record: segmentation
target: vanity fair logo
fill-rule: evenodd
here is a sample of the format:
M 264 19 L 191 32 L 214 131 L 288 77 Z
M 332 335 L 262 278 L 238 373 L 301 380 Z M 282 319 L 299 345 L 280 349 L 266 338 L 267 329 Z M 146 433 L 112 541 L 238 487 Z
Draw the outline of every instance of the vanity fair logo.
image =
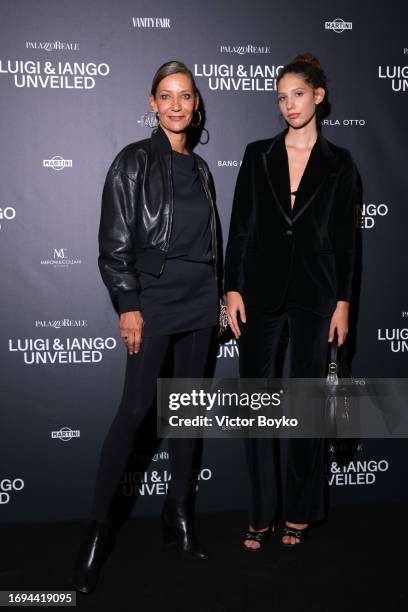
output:
M 50 259 L 41 260 L 40 265 L 50 265 L 56 268 L 65 268 L 72 265 L 78 265 L 82 264 L 82 259 L 71 258 L 68 254 L 68 248 L 54 248 Z
M 379 65 L 378 68 L 378 79 L 387 79 L 391 81 L 391 87 L 392 91 L 397 92 L 408 92 L 408 65 L 402 66 L 388 66 L 390 65 L 384 66 Z
M 328 481 L 330 486 L 370 485 L 375 483 L 379 474 L 383 474 L 389 470 L 389 462 L 384 459 L 378 460 L 363 460 L 351 461 L 343 465 L 339 465 L 336 461 L 332 461 L 330 465 L 330 472 L 328 476 Z
M 80 436 L 80 430 L 71 430 L 71 429 L 67 427 L 63 427 L 59 429 L 61 430 L 53 431 L 51 433 L 51 438 L 54 439 L 58 439 L 64 442 L 69 441 L 73 438 L 79 438 Z
M 141 495 L 141 496 L 166 495 L 171 477 L 171 472 L 165 468 L 160 470 L 153 470 L 150 472 L 125 472 L 124 477 L 121 482 L 123 495 L 129 497 Z M 198 480 L 197 490 L 200 482 L 205 482 L 211 480 L 212 476 L 212 471 L 208 468 L 202 468 L 199 472 L 194 474 L 192 480 Z
M 240 64 L 236 66 L 232 64 L 194 64 L 194 76 L 199 77 L 206 78 L 210 90 L 227 91 L 254 91 L 265 92 L 276 91 L 276 78 L 283 67 L 282 65 L 248 65 Z
M 51 168 L 54 170 L 59 171 L 64 169 L 65 168 L 71 168 L 73 162 L 74 161 L 65 159 L 60 156 L 55 156 L 52 158 L 43 160 L 43 167 L 47 168 Z
M 61 320 L 35 320 L 35 328 L 53 328 L 57 329 L 69 327 L 87 327 L 88 325 L 87 320 L 77 320 L 65 318 Z
M 383 203 L 377 204 L 369 203 L 371 204 L 364 204 L 361 206 L 357 206 L 356 211 L 356 228 L 370 229 L 374 227 L 376 222 L 379 218 L 388 215 L 389 209 L 387 205 Z
M 242 55 L 249 54 L 270 54 L 272 49 L 268 46 L 262 46 L 250 44 L 244 45 L 220 45 L 220 53 L 226 53 Z
M 234 358 L 239 356 L 239 351 L 238 344 L 234 338 L 224 344 L 220 344 L 218 351 L 217 358 Z
M 242 160 L 218 160 L 217 162 L 217 166 L 220 167 L 240 167 L 242 163 Z
M 8 206 L 3 206 L 5 207 L 0 207 L 0 230 L 3 229 L 4 224 L 7 222 L 13 221 L 15 219 L 16 215 L 16 210 L 14 207 Z
M 14 85 L 19 88 L 37 88 L 41 89 L 45 88 L 56 89 L 80 89 L 89 90 L 94 88 L 99 77 L 106 77 L 110 72 L 110 66 L 106 63 L 84 62 L 76 62 L 17 60 L 0 60 L 0 74 L 10 75 L 13 79 Z
M 15 492 L 19 492 L 23 489 L 25 484 L 23 479 L 19 478 L 9 479 L 10 478 L 5 478 L 0 481 L 0 505 L 9 503 L 11 499 L 11 495 Z
M 22 356 L 24 364 L 31 365 L 56 364 L 54 365 L 97 363 L 101 362 L 104 356 L 104 352 L 114 350 L 117 345 L 116 339 L 112 337 L 76 337 L 72 338 L 25 338 L 9 339 L 9 352 L 18 354 Z
M 323 126 L 326 126 L 337 127 L 342 126 L 366 126 L 366 120 L 362 119 L 325 119 L 321 122 Z
M 171 29 L 171 23 L 170 18 L 166 17 L 132 17 L 132 23 L 134 28 L 158 28 Z
M 377 333 L 377 340 L 380 342 L 384 342 L 389 343 L 389 347 L 391 352 L 395 353 L 404 352 L 408 352 L 408 328 L 378 328 Z M 404 316 L 404 312 L 403 310 L 402 316 Z
M 32 42 L 26 41 L 26 48 L 32 50 L 42 50 L 47 52 L 54 51 L 78 51 L 80 47 L 79 43 L 65 42 L 59 41 L 43 42 Z
M 325 29 L 327 30 L 331 30 L 337 33 L 342 33 L 346 30 L 352 30 L 352 22 L 346 22 L 342 19 L 341 18 L 337 18 L 332 21 L 329 21 L 325 22 Z

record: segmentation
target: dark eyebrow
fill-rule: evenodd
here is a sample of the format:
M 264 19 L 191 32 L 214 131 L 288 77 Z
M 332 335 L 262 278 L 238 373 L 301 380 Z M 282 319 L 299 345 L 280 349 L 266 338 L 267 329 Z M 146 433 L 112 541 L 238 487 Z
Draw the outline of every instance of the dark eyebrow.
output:
M 302 90 L 300 91 L 305 91 L 306 89 L 307 88 L 301 86 L 299 87 L 294 88 L 291 90 L 289 91 L 297 91 Z M 278 92 L 277 96 L 278 95 L 286 95 L 286 92 Z

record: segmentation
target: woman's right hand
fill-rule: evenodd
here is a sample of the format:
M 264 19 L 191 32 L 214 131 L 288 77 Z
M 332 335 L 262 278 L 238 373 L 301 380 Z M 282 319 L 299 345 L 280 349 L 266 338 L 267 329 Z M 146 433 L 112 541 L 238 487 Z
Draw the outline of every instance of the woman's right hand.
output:
M 142 339 L 142 334 L 144 322 L 141 311 L 132 311 L 130 312 L 122 313 L 120 316 L 119 324 L 121 336 L 127 348 L 130 355 L 132 355 L 139 352 Z
M 229 323 L 231 329 L 236 339 L 240 338 L 241 332 L 239 327 L 238 318 L 239 313 L 240 320 L 244 323 L 246 323 L 246 316 L 244 303 L 240 293 L 235 291 L 230 291 L 226 293 L 227 299 L 227 308 Z

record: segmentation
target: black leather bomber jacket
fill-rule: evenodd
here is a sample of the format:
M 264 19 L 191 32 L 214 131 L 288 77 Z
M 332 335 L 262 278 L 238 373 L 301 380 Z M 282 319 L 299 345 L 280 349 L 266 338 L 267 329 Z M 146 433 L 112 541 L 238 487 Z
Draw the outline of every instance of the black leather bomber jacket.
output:
M 128 145 L 115 158 L 108 172 L 103 190 L 101 215 L 99 233 L 99 257 L 98 262 L 103 281 L 107 287 L 116 310 L 120 310 L 120 301 L 127 297 L 132 310 L 140 310 L 139 291 L 139 272 L 145 272 L 159 276 L 163 271 L 170 240 L 173 213 L 172 152 L 169 140 L 161 128 L 157 128 L 149 139 L 142 140 Z M 211 227 L 214 270 L 215 274 L 217 269 L 217 248 L 215 202 L 213 184 L 206 161 L 194 154 L 200 178 L 211 207 Z

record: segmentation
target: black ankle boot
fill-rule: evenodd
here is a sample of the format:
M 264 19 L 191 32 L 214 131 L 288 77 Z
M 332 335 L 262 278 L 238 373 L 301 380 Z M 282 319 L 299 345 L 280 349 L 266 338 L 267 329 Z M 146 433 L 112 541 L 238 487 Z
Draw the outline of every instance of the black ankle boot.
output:
M 193 504 L 191 496 L 186 496 L 178 498 L 173 498 L 167 495 L 162 514 L 162 519 L 164 543 L 166 547 L 176 546 L 179 551 L 184 558 L 195 560 L 204 560 L 208 558 L 208 554 L 202 549 L 193 531 Z
M 74 569 L 72 584 L 76 590 L 85 593 L 90 593 L 96 586 L 102 566 L 108 555 L 110 550 L 112 541 L 110 520 L 101 521 L 93 520 L 90 525 L 80 548 Z

